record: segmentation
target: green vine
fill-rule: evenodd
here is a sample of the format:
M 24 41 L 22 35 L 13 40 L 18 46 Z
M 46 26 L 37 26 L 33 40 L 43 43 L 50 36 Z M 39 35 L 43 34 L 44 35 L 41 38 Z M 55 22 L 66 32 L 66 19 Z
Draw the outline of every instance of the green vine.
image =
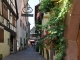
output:
M 40 7 L 39 5 L 39 10 L 42 12 L 50 12 L 51 8 L 54 7 L 54 3 L 49 0 L 43 0 L 41 3 Z
M 49 22 L 45 25 L 45 27 L 49 26 L 52 28 L 48 29 L 49 33 L 50 34 L 46 36 L 46 38 L 50 38 L 51 41 L 53 41 L 54 47 L 53 48 L 56 52 L 56 60 L 62 60 L 65 55 L 65 53 L 67 45 L 66 41 L 64 37 L 64 31 L 66 26 L 65 23 L 65 17 L 67 12 L 70 5 L 70 0 L 60 0 L 56 3 L 58 3 L 58 6 L 53 7 L 55 8 L 50 7 L 49 9 L 53 11 L 52 14 L 55 14 L 53 15 L 55 16 L 51 15 Z M 46 5 L 42 5 L 43 3 L 41 5 L 40 7 L 44 7 Z M 45 14 L 47 11 L 44 11 Z M 44 40 L 45 40 L 45 38 L 41 39 Z M 56 37 L 57 40 L 55 40 Z M 46 1 L 48 0 L 45 0 Z M 44 1 L 44 0 L 43 0 L 43 1 Z

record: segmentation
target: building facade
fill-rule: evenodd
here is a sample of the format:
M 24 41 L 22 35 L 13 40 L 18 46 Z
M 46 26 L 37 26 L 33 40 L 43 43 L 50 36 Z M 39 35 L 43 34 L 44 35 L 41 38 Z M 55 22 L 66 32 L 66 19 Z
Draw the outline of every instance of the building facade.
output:
M 65 60 L 80 60 L 80 46 L 79 48 L 80 44 L 80 7 L 79 0 L 71 0 L 70 3 L 70 5 L 67 13 L 66 14 L 65 23 L 67 26 L 64 32 L 64 37 L 66 38 L 67 44 L 66 55 L 64 59 Z M 53 60 L 54 58 L 54 52 L 50 50 L 49 49 L 47 54 L 46 52 L 46 48 L 44 51 L 44 56 L 47 60 L 52 59 Z M 43 25 L 45 25 L 45 19 L 47 22 L 48 17 L 44 15 L 42 22 Z M 45 35 L 45 32 L 42 34 Z M 53 0 L 53 1 L 54 1 L 55 0 Z M 46 53 L 46 54 L 45 55 L 45 53 Z
M 25 12 L 22 12 L 27 10 L 23 8 L 26 7 L 24 6 L 28 7 L 26 6 L 27 2 L 26 0 L 17 0 L 18 8 L 19 19 L 17 21 L 17 49 L 18 51 L 23 49 L 26 48 L 27 44 L 26 46 L 27 42 L 27 38 L 26 37 L 28 30 L 27 32 L 28 28 L 27 25 L 28 27 L 28 18 L 25 16 L 20 15 Z M 24 9 L 24 10 L 23 11 L 23 9 Z
M 50 49 L 47 49 L 45 46 L 41 54 L 43 55 L 46 60 L 54 60 L 54 57 L 53 53 L 54 51 Z M 42 24 L 41 25 L 43 26 L 49 22 L 49 20 L 50 12 L 45 13 L 43 14 L 42 23 L 41 21 Z M 40 39 L 41 39 L 48 35 L 48 30 L 46 30 L 50 27 L 46 27 L 46 29 L 42 30 L 41 29 L 41 34 Z M 48 42 L 50 41 L 45 41 Z M 39 8 L 39 7 L 38 6 L 38 8 Z
M 27 36 L 29 41 L 30 37 L 30 22 L 28 20 L 28 27 L 27 25 L 28 28 L 27 33 L 28 35 Z
M 16 52 L 17 51 L 16 47 L 17 49 L 17 45 L 16 42 L 17 44 L 16 37 L 16 32 L 17 24 L 18 14 L 17 5 L 17 1 L 15 0 L 0 0 L 0 54 L 4 55 L 2 56 L 4 57 L 10 54 L 11 53 Z
M 80 2 L 79 0 L 74 0 L 72 1 L 71 2 L 71 6 L 70 6 L 67 14 L 66 21 L 67 27 L 65 31 L 65 37 L 67 41 L 68 45 L 66 52 L 66 56 L 65 60 L 80 60 L 80 46 L 79 48 L 80 44 L 80 18 L 79 20 L 80 16 L 79 17 L 80 13 L 80 6 L 79 2 Z

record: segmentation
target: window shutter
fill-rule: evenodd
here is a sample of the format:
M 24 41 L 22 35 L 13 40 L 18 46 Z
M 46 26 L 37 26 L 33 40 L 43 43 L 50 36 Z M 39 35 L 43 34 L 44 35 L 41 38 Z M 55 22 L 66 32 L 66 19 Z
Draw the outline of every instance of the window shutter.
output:
M 14 27 L 15 25 L 15 18 L 13 14 L 12 16 L 12 23 Z
M 5 6 L 3 2 L 3 16 L 5 16 Z
M 8 19 L 8 9 L 5 3 L 3 3 L 3 16 Z
M 0 43 L 4 42 L 4 30 L 0 28 Z

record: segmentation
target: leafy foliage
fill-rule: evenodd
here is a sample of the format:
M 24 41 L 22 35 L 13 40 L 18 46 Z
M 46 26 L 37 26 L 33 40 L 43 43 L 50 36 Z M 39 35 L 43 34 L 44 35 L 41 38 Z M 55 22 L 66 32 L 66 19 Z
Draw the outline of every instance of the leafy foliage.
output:
M 53 6 L 54 8 L 54 3 L 53 3 L 49 0 L 43 0 L 39 8 L 40 11 L 43 12 L 49 12 L 50 11 Z
M 45 36 L 47 37 L 42 39 L 42 40 L 46 40 L 48 38 L 53 42 L 54 46 L 53 48 L 56 52 L 56 60 L 62 60 L 63 58 L 64 55 L 65 57 L 65 53 L 67 45 L 66 41 L 64 37 L 64 31 L 66 27 L 65 22 L 64 24 L 66 14 L 70 5 L 70 0 L 60 0 L 56 3 L 58 3 L 58 6 L 53 7 L 55 8 L 51 7 L 48 6 L 47 8 L 51 10 L 52 10 L 52 14 L 55 14 L 53 15 L 55 16 L 51 15 L 49 22 L 45 25 L 45 27 L 49 26 L 52 28 L 48 29 L 49 33 L 49 35 Z M 47 0 L 43 0 L 40 7 L 42 7 L 41 10 L 43 10 L 44 13 L 48 12 L 46 10 L 46 8 L 43 7 L 45 6 L 46 7 L 47 6 L 48 2 Z M 57 40 L 55 40 L 56 37 Z M 49 2 L 50 2 L 50 1 L 49 0 Z M 46 3 L 47 3 L 47 4 L 46 5 Z

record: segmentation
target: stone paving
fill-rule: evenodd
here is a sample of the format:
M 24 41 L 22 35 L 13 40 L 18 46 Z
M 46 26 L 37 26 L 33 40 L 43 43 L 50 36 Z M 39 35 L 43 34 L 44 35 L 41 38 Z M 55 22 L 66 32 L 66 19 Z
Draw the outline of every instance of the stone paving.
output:
M 36 50 L 32 47 L 28 47 L 27 49 L 22 51 L 11 54 L 8 56 L 2 59 L 5 60 L 47 60 L 41 55 L 39 55 L 39 53 L 35 51 Z

